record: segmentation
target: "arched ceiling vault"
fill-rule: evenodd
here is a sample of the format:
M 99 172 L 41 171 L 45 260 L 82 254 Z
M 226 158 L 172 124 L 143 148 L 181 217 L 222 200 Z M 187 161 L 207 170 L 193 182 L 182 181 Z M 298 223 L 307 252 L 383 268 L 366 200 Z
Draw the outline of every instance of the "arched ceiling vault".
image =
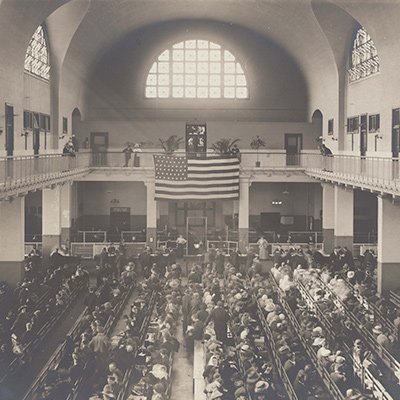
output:
M 243 27 L 253 31 L 278 45 L 294 60 L 310 88 L 323 85 L 329 80 L 330 85 L 337 77 L 337 65 L 343 65 L 345 55 L 341 46 L 333 41 L 334 37 L 338 38 L 353 22 L 352 18 L 364 25 L 373 38 L 380 53 L 380 46 L 391 44 L 399 46 L 399 33 L 394 33 L 400 9 L 400 0 L 394 0 L 390 2 L 379 0 L 319 0 L 204 0 L 200 1 L 186 0 L 2 0 L 0 4 L 0 38 L 0 49 L 3 55 L 10 53 L 10 57 L 18 58 L 23 66 L 24 52 L 31 36 L 38 25 L 44 21 L 65 4 L 84 2 L 80 23 L 76 24 L 76 13 L 63 13 L 65 24 L 59 26 L 60 36 L 69 26 L 77 26 L 74 34 L 69 30 L 66 36 L 71 38 L 65 55 L 62 68 L 67 71 L 74 71 L 82 81 L 104 54 L 125 37 L 144 27 L 161 22 L 186 19 L 218 21 Z

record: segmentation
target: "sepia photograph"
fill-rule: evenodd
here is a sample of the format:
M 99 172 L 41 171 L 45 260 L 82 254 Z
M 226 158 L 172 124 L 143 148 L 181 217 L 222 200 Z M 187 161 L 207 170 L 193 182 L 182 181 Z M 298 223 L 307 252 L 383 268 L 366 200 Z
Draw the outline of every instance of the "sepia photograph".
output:
M 400 0 L 0 0 L 0 175 L 0 400 L 400 400 L 400 253 L 396 250 L 400 243 Z

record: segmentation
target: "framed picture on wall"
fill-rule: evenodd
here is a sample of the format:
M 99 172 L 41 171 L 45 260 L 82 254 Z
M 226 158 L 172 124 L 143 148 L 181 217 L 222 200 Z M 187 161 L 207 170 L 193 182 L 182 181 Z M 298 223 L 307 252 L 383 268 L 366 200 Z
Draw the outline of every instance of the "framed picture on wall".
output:
M 186 143 L 185 147 L 187 153 L 191 153 L 192 155 L 197 156 L 205 155 L 207 148 L 207 127 L 205 123 L 200 123 L 202 124 L 197 123 L 193 124 L 194 123 L 186 123 L 185 142 Z

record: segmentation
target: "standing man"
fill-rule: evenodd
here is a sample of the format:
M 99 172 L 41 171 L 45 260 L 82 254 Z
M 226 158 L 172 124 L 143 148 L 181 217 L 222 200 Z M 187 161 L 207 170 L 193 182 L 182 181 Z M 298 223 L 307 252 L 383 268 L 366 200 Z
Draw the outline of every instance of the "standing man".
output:
M 245 274 L 248 272 L 251 267 L 253 263 L 253 260 L 255 257 L 256 256 L 254 252 L 250 246 L 249 245 L 246 249 L 247 251 L 246 260 L 244 266 L 245 267 L 242 273 Z
M 220 249 L 219 249 L 216 256 L 215 260 L 216 264 L 216 272 L 219 278 L 222 278 L 224 273 L 225 263 L 225 256 L 224 252 Z
M 142 274 L 146 269 L 150 269 L 151 267 L 151 249 L 149 246 L 145 246 L 147 247 L 139 254 L 139 261 Z
M 222 301 L 218 301 L 216 306 L 210 314 L 206 321 L 205 326 L 212 319 L 214 323 L 214 328 L 217 340 L 225 343 L 227 340 L 227 325 L 230 318 L 228 313 L 223 307 Z
M 190 319 L 191 301 L 191 296 L 190 291 L 188 288 L 185 292 L 184 296 L 182 298 L 182 305 L 183 325 L 183 333 L 186 334 L 187 328 L 189 324 Z
M 133 152 L 133 150 L 130 143 L 128 143 L 128 145 L 122 152 L 124 153 L 125 157 L 125 163 L 124 167 L 128 167 L 129 161 Z
M 230 262 L 235 268 L 237 272 L 239 272 L 240 266 L 240 258 L 238 250 L 236 248 L 231 252 L 230 257 Z

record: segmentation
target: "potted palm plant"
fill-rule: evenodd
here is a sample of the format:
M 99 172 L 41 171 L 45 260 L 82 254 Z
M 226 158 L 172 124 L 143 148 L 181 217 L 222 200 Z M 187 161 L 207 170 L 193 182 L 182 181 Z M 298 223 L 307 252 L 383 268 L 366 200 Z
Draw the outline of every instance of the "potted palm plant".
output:
M 259 149 L 266 146 L 266 144 L 265 140 L 264 140 L 257 135 L 255 138 L 253 138 L 250 144 L 250 146 L 251 148 L 256 150 L 257 152 L 257 154 L 256 167 L 260 167 L 259 154 Z
M 216 153 L 222 156 L 232 155 L 233 153 L 232 149 L 233 147 L 240 139 L 234 139 L 236 140 L 228 139 L 220 139 L 211 145 L 210 149 L 214 151 Z
M 159 139 L 161 146 L 164 150 L 167 155 L 172 155 L 175 151 L 179 149 L 180 144 L 183 142 L 183 138 L 178 138 L 178 136 L 176 135 L 171 135 L 168 139 L 164 140 L 160 138 Z

